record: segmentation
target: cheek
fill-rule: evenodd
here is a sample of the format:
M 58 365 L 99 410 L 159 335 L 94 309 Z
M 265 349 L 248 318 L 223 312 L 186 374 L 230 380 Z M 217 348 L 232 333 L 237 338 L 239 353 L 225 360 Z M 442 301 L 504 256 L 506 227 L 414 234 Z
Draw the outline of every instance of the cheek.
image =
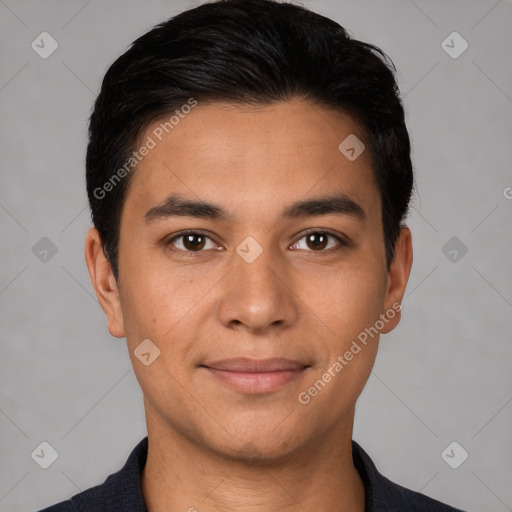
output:
M 336 421 L 341 411 L 348 412 L 366 384 L 374 363 L 378 347 L 379 333 L 372 329 L 382 312 L 384 300 L 384 282 L 379 273 L 372 266 L 361 263 L 334 274 L 330 280 L 323 280 L 324 284 L 322 291 L 318 289 L 309 295 L 305 295 L 308 304 L 322 322 L 314 321 L 322 326 L 314 332 L 318 335 L 317 342 L 318 367 L 304 388 L 300 390 L 303 394 L 299 396 L 300 403 L 311 403 L 313 409 L 321 411 L 326 424 Z
M 324 324 L 327 333 L 331 334 L 331 338 L 345 341 L 356 336 L 367 327 L 374 324 L 382 311 L 385 295 L 386 276 L 384 271 L 370 261 L 359 261 L 361 262 L 324 270 L 316 274 L 314 278 L 310 275 L 305 278 L 302 296 L 311 313 Z
M 168 368 L 172 368 L 173 372 L 182 372 L 176 365 L 176 361 L 183 361 L 197 335 L 198 315 L 205 315 L 206 302 L 202 296 L 215 284 L 214 276 L 192 278 L 188 275 L 169 268 L 162 268 L 156 263 L 136 266 L 130 280 L 122 290 L 121 300 L 128 344 L 131 353 L 143 339 L 151 339 L 161 350 L 160 362 L 165 360 Z
M 142 272 L 142 268 L 140 274 L 125 288 L 123 298 L 123 315 L 128 326 L 126 339 L 135 374 L 144 393 L 154 405 L 163 397 L 170 398 L 162 391 L 164 387 L 181 386 L 176 383 L 184 383 L 188 380 L 187 369 L 183 362 L 194 339 L 185 328 L 187 319 L 197 300 L 188 290 L 188 295 L 181 292 L 179 283 L 154 271 Z M 146 338 L 153 344 L 145 352 L 151 352 L 151 362 L 147 365 L 136 355 L 142 353 L 139 347 Z M 175 407 L 184 407 L 175 396 L 172 403 Z M 153 360 L 153 350 L 156 356 Z
M 175 317 L 180 313 L 176 310 L 176 299 L 173 295 L 173 290 L 167 286 L 163 280 L 156 278 L 139 267 L 138 273 L 131 273 L 130 279 L 121 289 L 121 302 L 125 327 L 129 346 L 133 347 L 143 339 L 148 338 L 154 340 L 160 340 L 166 332 L 170 330 L 176 321 Z

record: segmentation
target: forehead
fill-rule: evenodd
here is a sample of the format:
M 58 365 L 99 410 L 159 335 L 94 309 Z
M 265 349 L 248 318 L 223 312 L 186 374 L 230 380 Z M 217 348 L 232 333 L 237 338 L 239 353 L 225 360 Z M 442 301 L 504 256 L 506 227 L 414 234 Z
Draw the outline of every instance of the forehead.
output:
M 344 193 L 371 209 L 379 205 L 380 199 L 371 168 L 371 157 L 366 149 L 356 159 L 350 160 L 340 148 L 342 141 L 365 140 L 363 129 L 349 115 L 303 101 L 296 100 L 264 106 L 238 106 L 220 103 L 198 104 L 192 109 L 186 109 L 171 119 L 172 114 L 152 123 L 140 138 L 139 144 L 152 147 L 136 166 L 125 202 L 125 208 L 143 216 L 147 209 L 163 201 L 166 197 L 175 192 L 192 199 L 206 199 L 229 206 L 230 210 L 243 212 L 249 209 L 256 213 L 269 215 L 274 206 L 280 213 L 282 204 L 312 195 L 316 196 L 335 191 Z

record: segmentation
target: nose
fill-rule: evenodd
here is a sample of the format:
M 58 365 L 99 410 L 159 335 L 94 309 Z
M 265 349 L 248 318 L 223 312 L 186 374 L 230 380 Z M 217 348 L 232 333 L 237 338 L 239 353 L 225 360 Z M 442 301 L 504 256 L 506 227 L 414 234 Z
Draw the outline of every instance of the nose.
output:
M 255 260 L 245 259 L 237 252 L 233 252 L 230 271 L 222 282 L 223 289 L 218 312 L 220 322 L 227 328 L 247 331 L 260 334 L 281 330 L 290 326 L 297 322 L 299 312 L 297 296 L 293 293 L 293 279 L 284 257 L 278 254 L 278 250 L 264 249 Z

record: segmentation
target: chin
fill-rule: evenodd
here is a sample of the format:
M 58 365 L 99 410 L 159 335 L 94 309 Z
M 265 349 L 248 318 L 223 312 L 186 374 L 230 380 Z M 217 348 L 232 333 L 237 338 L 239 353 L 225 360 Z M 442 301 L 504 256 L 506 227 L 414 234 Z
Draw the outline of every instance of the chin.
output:
M 250 424 L 242 425 L 238 423 L 237 427 L 230 423 L 229 432 L 237 432 L 233 436 L 223 435 L 221 439 L 209 438 L 209 444 L 214 451 L 230 459 L 248 463 L 267 462 L 275 462 L 286 459 L 306 443 L 308 437 L 305 432 L 298 431 L 297 425 L 283 421 L 286 415 L 267 425 L 258 424 L 254 421 Z

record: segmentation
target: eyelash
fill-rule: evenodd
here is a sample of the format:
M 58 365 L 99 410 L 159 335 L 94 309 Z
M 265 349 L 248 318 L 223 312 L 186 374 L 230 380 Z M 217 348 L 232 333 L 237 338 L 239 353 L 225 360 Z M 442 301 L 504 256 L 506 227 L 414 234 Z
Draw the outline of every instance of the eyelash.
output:
M 302 239 L 311 234 L 324 234 L 336 239 L 339 245 L 338 247 L 316 251 L 312 250 L 306 252 L 312 252 L 327 253 L 341 249 L 350 246 L 348 242 L 338 235 L 328 230 L 322 230 L 313 228 L 306 231 L 293 245 L 295 245 Z M 165 243 L 166 247 L 172 245 L 172 243 L 179 239 L 191 234 L 195 235 L 199 235 L 207 238 L 211 241 L 215 243 L 213 239 L 210 236 L 203 232 L 194 230 L 185 230 L 174 236 Z M 175 248 L 176 251 L 192 255 L 199 254 L 205 252 L 206 250 L 193 251 Z

